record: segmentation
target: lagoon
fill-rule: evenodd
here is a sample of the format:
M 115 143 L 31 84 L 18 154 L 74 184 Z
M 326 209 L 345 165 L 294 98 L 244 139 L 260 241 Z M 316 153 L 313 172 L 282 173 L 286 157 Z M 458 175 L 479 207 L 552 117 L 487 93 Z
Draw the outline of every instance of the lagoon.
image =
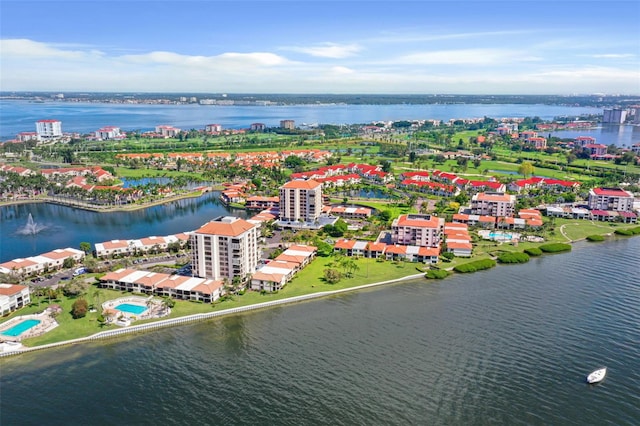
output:
M 218 200 L 219 192 L 215 191 L 200 197 L 175 201 L 166 204 L 133 211 L 119 212 L 92 212 L 65 206 L 42 203 L 34 203 L 18 205 L 0 206 L 0 263 L 17 258 L 22 258 L 39 254 L 59 248 L 71 247 L 78 249 L 81 242 L 95 243 L 117 239 L 131 239 L 152 236 L 162 236 L 195 230 L 216 217 L 230 214 L 244 218 L 248 217 L 245 211 L 228 208 Z M 26 235 L 20 232 L 28 221 L 29 213 L 39 228 L 39 233 Z

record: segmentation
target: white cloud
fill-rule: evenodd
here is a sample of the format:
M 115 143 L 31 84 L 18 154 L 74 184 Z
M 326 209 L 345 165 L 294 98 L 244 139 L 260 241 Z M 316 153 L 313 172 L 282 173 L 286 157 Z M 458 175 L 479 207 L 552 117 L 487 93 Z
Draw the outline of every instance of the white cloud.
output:
M 341 66 L 335 66 L 331 68 L 331 73 L 335 74 L 340 75 L 354 74 L 356 72 L 354 70 L 347 67 Z
M 52 44 L 48 44 L 25 39 L 4 39 L 0 41 L 0 52 L 3 57 L 26 58 L 55 58 L 71 60 L 76 60 L 91 57 L 96 57 L 103 56 L 103 53 L 97 50 L 71 50 L 59 48 Z
M 377 52 L 368 60 L 361 57 L 357 62 L 331 63 L 314 61 L 291 61 L 287 57 L 266 51 L 245 53 L 229 52 L 208 56 L 182 54 L 178 52 L 156 51 L 139 54 L 108 54 L 77 45 L 64 47 L 30 40 L 2 40 L 0 44 L 2 58 L 0 78 L 0 87 L 6 90 L 125 91 L 162 91 L 281 92 L 316 93 L 321 92 L 366 93 L 496 93 L 640 92 L 640 84 L 635 63 L 625 67 L 604 67 L 568 65 L 551 67 L 543 61 L 536 61 L 526 50 L 498 49 L 470 49 L 417 52 L 405 55 L 399 52 L 384 56 Z
M 346 44 L 342 45 L 334 43 L 323 43 L 318 45 L 303 47 L 297 46 L 285 47 L 281 49 L 307 54 L 312 56 L 319 57 L 339 59 L 353 56 L 362 50 L 358 44 Z

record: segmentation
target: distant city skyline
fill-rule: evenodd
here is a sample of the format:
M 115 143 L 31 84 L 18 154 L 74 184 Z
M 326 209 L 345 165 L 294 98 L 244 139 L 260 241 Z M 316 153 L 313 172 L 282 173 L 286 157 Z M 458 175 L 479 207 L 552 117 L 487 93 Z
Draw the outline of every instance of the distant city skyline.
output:
M 67 91 L 124 92 L 404 94 L 438 93 L 467 94 L 640 94 L 640 2 L 632 0 L 594 1 L 404 1 L 192 1 L 154 0 L 73 2 L 57 1 L 3 0 L 0 6 L 0 89 L 4 91 Z

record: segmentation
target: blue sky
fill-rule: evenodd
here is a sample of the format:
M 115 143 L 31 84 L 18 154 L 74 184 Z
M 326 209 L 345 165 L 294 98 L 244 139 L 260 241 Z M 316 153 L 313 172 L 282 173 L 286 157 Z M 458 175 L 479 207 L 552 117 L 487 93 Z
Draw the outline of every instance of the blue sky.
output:
M 640 1 L 562 1 L 364 1 L 144 1 L 56 1 L 0 0 L 0 90 L 270 93 L 392 93 L 527 94 L 640 94 Z

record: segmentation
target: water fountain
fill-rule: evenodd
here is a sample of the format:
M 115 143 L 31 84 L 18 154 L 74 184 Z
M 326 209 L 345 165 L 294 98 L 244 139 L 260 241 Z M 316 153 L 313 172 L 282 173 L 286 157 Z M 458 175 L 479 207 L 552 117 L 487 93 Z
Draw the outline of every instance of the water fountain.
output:
M 34 221 L 31 213 L 29 213 L 26 225 L 22 228 L 18 230 L 18 233 L 22 235 L 35 235 L 47 227 L 47 226 L 39 224 Z

